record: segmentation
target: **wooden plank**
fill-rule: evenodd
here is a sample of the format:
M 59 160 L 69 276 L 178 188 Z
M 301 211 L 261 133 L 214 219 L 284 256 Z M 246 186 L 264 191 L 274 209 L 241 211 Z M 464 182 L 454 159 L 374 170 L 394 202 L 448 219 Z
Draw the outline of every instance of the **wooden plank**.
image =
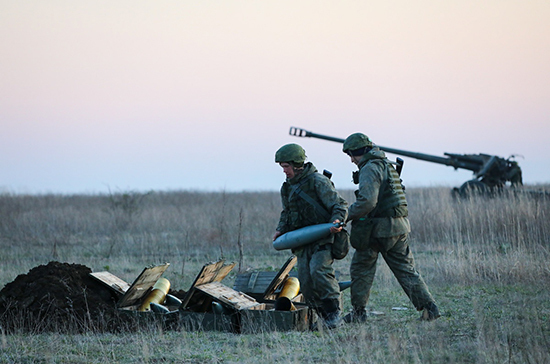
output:
M 200 272 L 196 278 L 194 284 L 193 282 L 192 287 L 197 286 L 202 284 L 211 283 L 215 278 L 219 269 L 223 266 L 224 262 L 222 259 L 217 262 L 204 265 Z
M 128 289 L 122 298 L 117 302 L 117 307 L 125 307 L 137 304 L 141 301 L 166 270 L 170 264 L 166 262 L 166 264 L 145 268 Z
M 106 271 L 96 272 L 90 273 L 90 277 L 91 276 L 114 291 L 118 294 L 123 295 L 130 288 L 130 284 L 126 282 L 118 277 Z
M 236 263 L 230 263 L 232 264 L 227 264 L 221 267 L 220 268 L 217 273 L 215 278 L 214 278 L 213 282 L 219 282 L 223 280 L 231 271 L 234 267 L 235 267 Z
M 219 282 L 214 282 L 195 287 L 196 289 L 208 295 L 218 301 L 234 308 L 237 310 L 247 309 L 259 305 L 259 303 L 253 298 L 241 292 L 236 291 L 224 285 Z
M 297 261 L 297 256 L 292 255 L 285 263 L 279 271 L 276 276 L 267 288 L 264 293 L 264 297 L 267 297 L 273 295 L 275 291 L 288 277 L 290 272 L 295 265 Z
M 206 264 L 202 267 L 200 271 L 196 277 L 190 288 L 186 293 L 183 299 L 182 298 L 182 303 L 181 307 L 184 308 L 188 305 L 191 299 L 195 292 L 195 287 L 205 283 L 209 283 L 208 277 L 212 277 L 212 272 L 216 270 L 216 267 L 220 268 L 224 261 L 220 259 L 220 261 L 213 263 Z
M 190 288 L 187 292 L 182 300 L 182 303 L 181 307 L 184 308 L 188 305 L 192 297 L 195 293 L 195 288 L 202 285 L 214 282 L 218 282 L 225 278 L 229 272 L 233 269 L 236 263 L 224 264 L 224 260 L 219 260 L 218 262 L 210 263 L 204 265 L 192 284 Z

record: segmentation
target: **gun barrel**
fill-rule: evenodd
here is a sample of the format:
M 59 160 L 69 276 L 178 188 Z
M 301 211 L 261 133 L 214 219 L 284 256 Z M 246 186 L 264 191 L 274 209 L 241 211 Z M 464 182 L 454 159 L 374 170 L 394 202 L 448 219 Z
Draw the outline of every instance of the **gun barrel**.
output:
M 386 152 L 403 156 L 410 157 L 416 159 L 445 165 L 453 167 L 457 170 L 459 168 L 469 170 L 474 172 L 479 171 L 482 166 L 476 163 L 469 161 L 465 161 L 447 157 L 442 157 L 421 153 L 402 150 L 393 148 L 385 147 L 377 145 L 380 149 Z
M 387 147 L 381 146 L 377 144 L 376 146 L 385 152 L 408 157 L 416 159 L 454 167 L 456 169 L 460 168 L 476 172 L 480 170 L 483 165 L 469 160 L 459 160 L 458 158 L 450 157 L 441 157 L 427 154 L 408 151 Z M 312 137 L 336 142 L 340 143 L 344 143 L 345 139 L 328 136 L 311 132 L 301 128 L 291 127 L 289 133 L 291 135 L 299 137 Z
M 301 137 L 310 137 L 328 140 L 331 141 L 342 143 L 344 143 L 345 139 L 338 138 L 315 133 L 308 131 L 304 129 L 294 127 L 290 127 L 290 129 L 289 134 L 294 136 Z

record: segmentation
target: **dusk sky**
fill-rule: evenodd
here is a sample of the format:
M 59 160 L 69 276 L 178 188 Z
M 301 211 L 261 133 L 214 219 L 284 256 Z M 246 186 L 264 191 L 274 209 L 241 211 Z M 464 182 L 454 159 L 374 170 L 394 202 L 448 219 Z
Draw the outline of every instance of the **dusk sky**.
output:
M 285 143 L 299 143 L 305 148 L 309 159 L 320 169 L 331 169 L 337 189 L 352 189 L 351 173 L 355 168 L 337 143 L 313 139 L 300 139 L 287 134 L 291 126 L 343 138 L 354 132 L 364 132 L 380 145 L 441 156 L 444 152 L 494 154 L 505 158 L 516 154 L 526 184 L 550 183 L 550 4 L 549 0 L 441 1 L 298 1 L 175 1 L 77 1 L 0 0 L 0 193 L 102 193 L 133 190 L 277 191 L 285 177 L 274 161 L 274 152 Z M 471 172 L 405 158 L 403 178 L 407 186 L 456 186 L 473 177 Z

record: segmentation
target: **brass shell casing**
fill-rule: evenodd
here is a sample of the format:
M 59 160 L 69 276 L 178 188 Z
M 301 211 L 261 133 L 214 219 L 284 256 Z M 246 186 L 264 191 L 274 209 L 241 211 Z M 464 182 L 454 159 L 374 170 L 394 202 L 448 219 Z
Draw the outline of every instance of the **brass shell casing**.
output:
M 298 294 L 300 290 L 300 284 L 299 280 L 295 277 L 288 277 L 286 280 L 278 297 L 286 297 L 290 299 L 291 300 L 298 295 Z
M 160 278 L 154 285 L 152 290 L 146 297 L 140 306 L 139 305 L 138 311 L 151 311 L 150 303 L 154 303 L 161 304 L 164 302 L 166 295 L 170 288 L 170 282 L 165 278 Z

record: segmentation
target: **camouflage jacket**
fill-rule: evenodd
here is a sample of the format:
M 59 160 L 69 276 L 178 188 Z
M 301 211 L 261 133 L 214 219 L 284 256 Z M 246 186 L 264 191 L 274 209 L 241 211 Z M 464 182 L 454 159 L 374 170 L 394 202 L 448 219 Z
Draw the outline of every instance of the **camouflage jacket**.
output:
M 305 164 L 303 172 L 291 179 L 287 179 L 283 184 L 281 188 L 281 196 L 283 209 L 281 213 L 277 229 L 283 233 L 311 225 L 331 222 L 337 219 L 341 221 L 345 221 L 347 214 L 347 203 L 336 190 L 332 182 L 325 176 L 319 173 L 312 163 L 309 162 Z M 299 185 L 301 190 L 317 201 L 331 216 L 328 222 L 316 208 L 299 196 L 292 188 Z M 331 242 L 332 237 L 330 236 L 325 240 L 320 243 L 326 243 Z
M 389 237 L 396 236 L 410 232 L 410 224 L 407 217 L 406 200 L 398 176 L 393 167 L 385 157 L 385 153 L 375 146 L 370 152 L 364 155 L 359 164 L 359 188 L 356 192 L 356 201 L 350 206 L 348 220 L 354 220 L 362 218 L 371 218 L 374 222 L 374 226 L 372 234 L 373 237 Z M 395 201 L 401 201 L 393 203 L 400 212 L 391 216 L 387 214 L 379 214 L 375 209 L 381 205 L 386 204 L 386 198 L 394 198 Z M 393 192 L 388 193 L 388 188 L 393 188 Z

